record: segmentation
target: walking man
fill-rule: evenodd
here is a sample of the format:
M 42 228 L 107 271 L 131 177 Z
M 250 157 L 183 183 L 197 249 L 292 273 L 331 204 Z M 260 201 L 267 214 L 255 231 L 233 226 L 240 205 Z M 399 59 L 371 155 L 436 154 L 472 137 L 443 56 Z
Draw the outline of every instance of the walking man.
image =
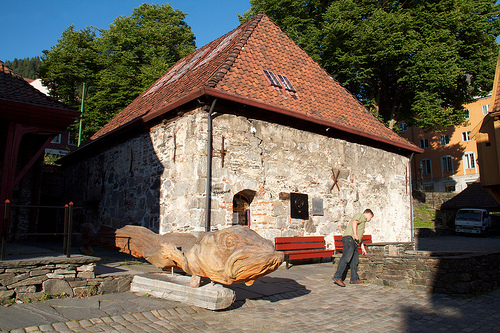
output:
M 350 263 L 351 275 L 350 284 L 357 284 L 364 283 L 364 281 L 360 280 L 357 272 L 357 268 L 359 261 L 358 245 L 361 244 L 361 250 L 363 255 L 367 254 L 364 244 L 362 243 L 362 239 L 365 229 L 365 224 L 371 220 L 373 216 L 373 212 L 369 209 L 364 209 L 366 210 L 362 213 L 355 214 L 350 221 L 342 237 L 343 253 L 339 261 L 336 273 L 334 275 L 333 279 L 334 283 L 342 287 L 345 287 L 345 283 L 343 282 L 342 277 L 348 264 Z

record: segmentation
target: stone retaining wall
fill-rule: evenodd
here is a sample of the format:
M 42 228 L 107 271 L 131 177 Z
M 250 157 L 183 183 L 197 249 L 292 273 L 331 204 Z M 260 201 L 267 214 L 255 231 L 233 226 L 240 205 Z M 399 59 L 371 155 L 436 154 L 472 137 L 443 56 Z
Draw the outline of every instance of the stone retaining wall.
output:
M 33 302 L 51 296 L 83 297 L 101 293 L 111 293 L 128 291 L 132 276 L 110 276 L 96 277 L 94 272 L 95 264 L 101 258 L 79 255 L 69 258 L 65 256 L 36 258 L 32 259 L 0 261 L 0 304 L 6 304 L 14 299 L 24 302 Z
M 500 253 L 445 253 L 405 250 L 406 244 L 386 244 L 382 246 L 370 246 L 370 256 L 361 256 L 358 271 L 361 278 L 371 283 L 393 287 L 431 292 L 461 295 L 474 295 L 490 291 L 500 287 Z M 333 260 L 338 263 L 338 256 Z

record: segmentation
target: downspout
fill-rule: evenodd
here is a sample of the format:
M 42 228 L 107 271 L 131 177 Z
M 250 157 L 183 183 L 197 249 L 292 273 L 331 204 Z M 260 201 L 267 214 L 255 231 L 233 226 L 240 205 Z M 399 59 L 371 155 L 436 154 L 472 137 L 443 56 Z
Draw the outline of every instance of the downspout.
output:
M 205 226 L 205 231 L 210 233 L 211 229 L 211 202 L 212 164 L 212 149 L 213 151 L 212 143 L 213 139 L 212 134 L 212 115 L 215 105 L 217 101 L 217 98 L 215 98 L 212 103 L 208 116 L 207 142 L 207 169 L 206 192 L 206 203 Z
M 413 195 L 413 189 L 411 175 L 412 177 L 412 170 L 411 165 L 414 154 L 415 153 L 411 153 L 408 164 L 408 173 L 409 177 L 408 178 L 407 187 L 409 187 L 410 203 L 410 215 L 411 235 L 411 241 L 413 245 L 413 250 L 416 250 L 416 248 L 414 240 L 414 220 Z

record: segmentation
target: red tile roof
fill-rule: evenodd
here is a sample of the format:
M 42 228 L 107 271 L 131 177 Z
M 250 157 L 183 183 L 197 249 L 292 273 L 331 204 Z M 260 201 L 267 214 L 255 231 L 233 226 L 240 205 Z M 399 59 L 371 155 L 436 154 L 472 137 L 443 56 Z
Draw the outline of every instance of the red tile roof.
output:
M 259 107 L 270 111 L 284 114 L 330 127 L 342 131 L 411 151 L 420 152 L 421 150 L 382 124 L 350 93 L 335 80 L 298 46 L 277 26 L 266 15 L 260 14 L 239 27 L 182 59 L 154 84 L 137 98 L 90 139 L 96 140 L 124 126 L 140 120 L 147 121 L 184 103 L 203 95 L 209 95 Z M 263 70 L 268 70 L 286 76 L 297 92 L 291 92 L 271 86 Z
M 16 74 L 1 61 L 0 62 L 0 100 L 19 103 L 28 104 L 46 107 L 75 111 L 76 109 L 44 94 L 29 84 L 26 79 Z

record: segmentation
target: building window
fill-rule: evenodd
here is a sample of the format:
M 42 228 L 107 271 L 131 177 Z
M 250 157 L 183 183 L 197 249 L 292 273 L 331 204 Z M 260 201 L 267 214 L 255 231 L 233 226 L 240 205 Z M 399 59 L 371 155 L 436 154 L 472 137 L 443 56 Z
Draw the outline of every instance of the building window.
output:
M 56 144 L 60 144 L 61 142 L 61 134 L 58 134 L 58 136 L 57 134 L 51 142 L 52 143 Z
M 407 131 L 408 127 L 407 128 L 407 124 L 406 122 L 402 122 L 398 124 L 399 130 L 400 132 L 404 132 Z
M 464 119 L 468 119 L 470 118 L 470 114 L 469 109 L 464 109 Z
M 424 191 L 427 192 L 434 192 L 434 184 L 424 184 L 423 187 L 424 187 Z
M 431 160 L 429 159 L 424 159 L 422 160 L 421 161 L 422 175 L 430 175 L 431 173 Z
M 70 133 L 68 133 L 68 144 L 72 146 L 74 146 L 78 145 L 78 141 L 76 137 Z
M 453 172 L 453 161 L 452 157 L 448 155 L 449 156 L 444 156 L 441 158 L 442 164 L 442 168 L 443 172 Z
M 273 72 L 268 70 L 263 70 L 264 73 L 269 81 L 271 85 L 276 87 L 281 88 L 282 86 Z
M 441 135 L 440 138 L 440 144 L 442 145 L 446 145 L 450 143 L 450 140 L 449 135 Z
M 446 184 L 445 187 L 445 192 L 450 193 L 455 192 L 456 187 L 455 184 Z
M 429 147 L 429 143 L 428 139 L 420 139 L 420 148 L 427 148 Z
M 476 165 L 475 158 L 475 153 L 473 152 L 466 152 L 464 155 L 464 165 L 466 169 L 475 169 Z
M 482 105 L 482 112 L 483 116 L 488 114 L 489 110 L 489 104 L 485 104 L 487 105 Z
M 466 132 L 462 132 L 462 140 L 465 141 L 470 141 L 472 140 L 470 136 L 471 131 L 464 131 Z

